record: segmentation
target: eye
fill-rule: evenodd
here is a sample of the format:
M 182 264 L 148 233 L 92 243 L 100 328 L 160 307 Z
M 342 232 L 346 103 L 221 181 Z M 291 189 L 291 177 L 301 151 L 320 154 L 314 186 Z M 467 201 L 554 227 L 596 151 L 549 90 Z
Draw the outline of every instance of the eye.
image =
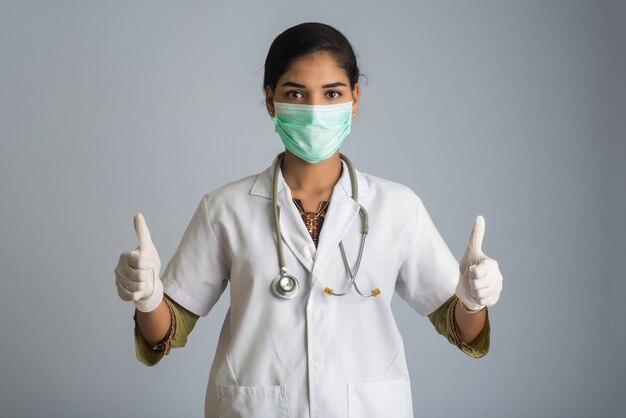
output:
M 342 95 L 341 94 L 339 91 L 332 90 L 328 91 L 328 95 L 335 94 L 330 97 L 333 99 L 337 98 Z
M 291 90 L 286 93 L 289 98 L 301 98 L 295 95 L 298 95 L 302 96 L 302 93 L 296 90 Z

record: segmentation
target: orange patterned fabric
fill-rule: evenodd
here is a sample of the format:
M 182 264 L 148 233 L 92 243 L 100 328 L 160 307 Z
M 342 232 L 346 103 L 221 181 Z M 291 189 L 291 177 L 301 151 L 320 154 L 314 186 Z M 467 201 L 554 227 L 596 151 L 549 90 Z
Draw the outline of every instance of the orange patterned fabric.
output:
M 318 206 L 318 210 L 315 212 L 305 211 L 301 199 L 293 198 L 294 203 L 296 206 L 315 245 L 317 247 L 319 239 L 319 235 L 325 218 L 328 206 L 328 201 L 321 201 Z

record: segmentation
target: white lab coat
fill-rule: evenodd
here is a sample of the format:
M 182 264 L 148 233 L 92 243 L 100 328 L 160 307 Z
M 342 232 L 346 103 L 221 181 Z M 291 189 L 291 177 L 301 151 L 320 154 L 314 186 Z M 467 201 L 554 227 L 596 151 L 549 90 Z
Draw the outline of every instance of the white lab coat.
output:
M 299 279 L 300 291 L 294 299 L 280 300 L 270 292 L 270 283 L 279 271 L 272 203 L 272 166 L 259 174 L 240 179 L 204 195 L 162 277 L 165 293 L 187 309 L 201 316 L 207 315 L 229 283 L 230 287 L 230 307 L 223 324 L 206 391 L 205 417 L 359 417 L 413 417 L 411 391 L 403 344 L 390 305 L 395 290 L 421 317 L 431 313 L 454 293 L 458 277 L 458 263 L 436 229 L 420 198 L 407 186 L 357 171 L 360 202 L 369 212 L 369 230 L 356 282 L 364 293 L 378 286 L 381 292 L 378 297 L 364 298 L 353 289 L 345 297 L 328 296 L 322 290 L 327 286 L 342 292 L 349 280 L 338 245 L 343 240 L 349 263 L 353 267 L 358 252 L 362 225 L 358 206 L 351 198 L 351 186 L 347 165 L 342 161 L 344 171 L 334 187 L 316 248 L 291 198 L 291 191 L 280 172 L 278 200 L 285 260 L 288 271 Z

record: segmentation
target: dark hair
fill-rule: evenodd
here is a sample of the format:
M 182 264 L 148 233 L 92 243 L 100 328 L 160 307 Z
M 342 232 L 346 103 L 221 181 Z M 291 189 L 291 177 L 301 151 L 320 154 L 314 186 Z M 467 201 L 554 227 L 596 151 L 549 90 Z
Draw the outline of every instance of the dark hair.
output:
M 292 27 L 284 31 L 275 38 L 270 47 L 265 62 L 265 70 L 263 88 L 269 87 L 275 91 L 278 80 L 296 58 L 319 51 L 327 51 L 333 54 L 339 67 L 345 70 L 349 80 L 351 91 L 358 81 L 360 74 L 355 53 L 348 39 L 339 31 L 330 25 L 314 22 L 305 22 Z

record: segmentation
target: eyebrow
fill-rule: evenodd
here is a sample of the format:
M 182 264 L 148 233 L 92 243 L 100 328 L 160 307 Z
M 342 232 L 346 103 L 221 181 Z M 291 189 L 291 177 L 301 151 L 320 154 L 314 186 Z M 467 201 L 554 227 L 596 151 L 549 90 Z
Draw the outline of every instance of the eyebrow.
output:
M 340 82 L 337 82 L 328 84 L 322 86 L 322 88 L 332 88 L 340 86 L 348 86 L 344 83 Z M 293 82 L 286 82 L 280 85 L 283 86 L 288 86 L 300 88 L 306 88 L 304 85 Z

